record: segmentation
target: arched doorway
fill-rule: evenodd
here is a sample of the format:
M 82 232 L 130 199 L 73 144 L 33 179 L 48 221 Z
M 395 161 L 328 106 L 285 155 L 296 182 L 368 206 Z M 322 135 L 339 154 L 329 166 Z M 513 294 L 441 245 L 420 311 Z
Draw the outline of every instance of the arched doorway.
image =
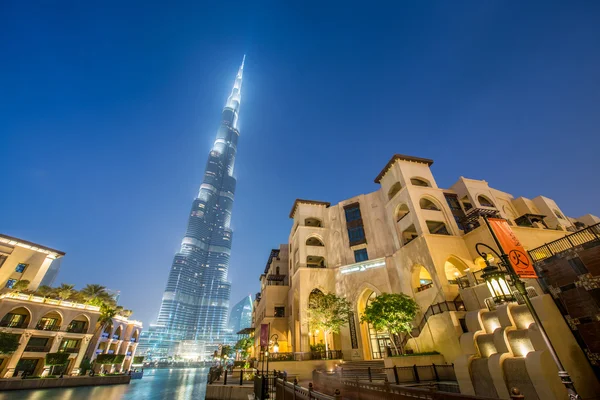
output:
M 391 347 L 393 346 L 390 339 L 389 333 L 385 331 L 377 331 L 371 324 L 365 323 L 361 323 L 361 331 L 364 359 L 382 359 L 386 353 L 387 347 Z M 360 298 L 358 304 L 358 308 L 359 316 L 361 316 L 372 301 L 377 297 L 377 293 L 372 290 L 367 289 Z
M 468 268 L 463 262 L 459 260 L 455 257 L 449 257 L 445 263 L 445 276 L 448 281 L 454 281 L 458 278 L 465 275 Z

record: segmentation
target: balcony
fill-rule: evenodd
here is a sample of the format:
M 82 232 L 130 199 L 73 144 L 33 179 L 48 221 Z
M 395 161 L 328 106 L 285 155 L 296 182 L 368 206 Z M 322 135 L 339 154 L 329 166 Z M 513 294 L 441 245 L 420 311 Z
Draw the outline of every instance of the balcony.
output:
M 107 338 L 109 337 L 109 333 L 108 332 L 104 332 L 101 334 L 101 338 Z
M 530 250 L 529 253 L 534 262 L 537 262 L 553 256 L 558 253 L 580 246 L 584 247 L 589 246 L 589 242 L 596 242 L 600 240 L 600 223 L 599 223 L 551 242 L 545 244 L 537 248 Z
M 24 322 L 16 321 L 0 321 L 0 327 L 14 328 L 18 328 L 23 329 L 27 327 L 28 323 Z
M 71 326 L 66 329 L 66 332 L 71 333 L 86 333 L 87 331 L 87 327 L 83 327 L 79 326 L 71 327 Z
M 471 208 L 466 214 L 459 222 L 463 226 L 465 234 L 475 229 L 480 226 L 479 221 L 479 217 L 486 216 L 490 218 L 497 218 L 500 216 L 498 211 L 495 209 Z
M 42 325 L 38 324 L 35 329 L 39 330 L 48 331 L 58 331 L 60 330 L 60 326 L 58 325 Z
M 64 348 L 60 350 L 60 352 L 69 353 L 77 353 L 79 352 L 79 348 L 77 347 L 71 347 L 69 348 Z
M 24 351 L 27 352 L 49 352 L 50 350 L 50 346 L 26 346 Z
M 133 343 L 137 342 L 136 341 L 136 338 L 132 338 L 134 337 L 130 338 L 130 342 Z
M 126 356 L 131 356 L 132 354 L 132 352 L 128 351 L 130 352 L 126 352 Z
M 112 339 L 115 340 L 120 340 L 119 335 L 112 335 Z

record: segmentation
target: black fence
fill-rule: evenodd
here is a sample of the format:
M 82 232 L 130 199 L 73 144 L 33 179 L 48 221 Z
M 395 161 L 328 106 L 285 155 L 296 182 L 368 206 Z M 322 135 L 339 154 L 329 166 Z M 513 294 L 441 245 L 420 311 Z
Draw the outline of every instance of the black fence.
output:
M 556 254 L 573 248 L 579 246 L 585 246 L 587 243 L 600 240 L 600 223 L 588 227 L 559 239 L 548 243 L 544 245 L 529 251 L 531 258 L 535 262 L 551 257 Z

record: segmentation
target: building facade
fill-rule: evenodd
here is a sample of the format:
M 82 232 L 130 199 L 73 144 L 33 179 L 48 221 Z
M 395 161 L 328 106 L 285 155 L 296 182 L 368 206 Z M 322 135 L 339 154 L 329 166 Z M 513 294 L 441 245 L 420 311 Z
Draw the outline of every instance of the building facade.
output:
M 207 354 L 213 354 L 210 345 L 218 343 L 231 333 L 227 328 L 227 320 L 229 307 L 230 287 L 227 277 L 232 239 L 231 218 L 236 182 L 234 175 L 234 166 L 239 132 L 237 127 L 240 103 L 244 62 L 242 61 L 232 91 L 222 112 L 221 124 L 218 130 L 216 139 L 209 155 L 203 180 L 197 197 L 193 202 L 189 217 L 186 234 L 182 242 L 180 251 L 175 255 L 163 297 L 156 324 L 150 326 L 148 336 L 144 338 L 144 348 L 155 357 L 166 356 L 175 352 L 178 344 L 181 340 L 201 341 L 207 344 Z
M 47 376 L 50 372 L 50 366 L 45 365 L 45 358 L 48 353 L 69 353 L 68 363 L 60 371 L 67 375 L 78 375 L 81 361 L 87 356 L 92 361 L 100 354 L 112 354 L 123 355 L 123 361 L 117 364 L 102 366 L 107 371 L 125 371 L 131 366 L 136 353 L 137 346 L 142 328 L 142 323 L 122 316 L 115 316 L 102 330 L 98 324 L 101 307 L 67 301 L 57 300 L 28 294 L 12 292 L 0 295 L 0 332 L 18 335 L 19 345 L 16 351 L 10 354 L 0 354 L 0 377 L 7 378 L 19 376 L 25 373 L 32 376 Z
M 233 306 L 229 317 L 229 321 L 228 325 L 232 333 L 236 333 L 246 328 L 250 328 L 252 325 L 253 303 L 251 296 L 246 296 L 241 300 Z
M 6 235 L 0 234 L 0 285 L 0 293 L 10 291 L 18 281 L 29 281 L 28 290 L 35 290 L 41 285 L 51 285 L 59 270 L 60 263 L 66 252 L 64 252 L 31 242 Z
M 485 263 L 476 250 L 477 242 L 496 247 L 482 216 L 505 218 L 523 246 L 529 250 L 564 237 L 584 224 L 594 221 L 594 216 L 570 220 L 553 200 L 540 196 L 532 200 L 512 195 L 489 186 L 487 181 L 461 178 L 449 188 L 439 188 L 431 171 L 432 160 L 395 154 L 375 179 L 380 188 L 375 192 L 359 195 L 335 204 L 322 201 L 296 199 L 290 214 L 292 225 L 288 242 L 287 300 L 280 305 L 286 309 L 287 326 L 276 325 L 275 331 L 296 359 L 310 357 L 310 344 L 324 342 L 323 333 L 311 328 L 307 322 L 309 298 L 318 291 L 335 293 L 347 299 L 352 305 L 349 323 L 326 339 L 332 349 L 341 350 L 345 360 L 372 360 L 385 358 L 393 340 L 415 350 L 440 352 L 448 363 L 454 362 L 462 393 L 507 397 L 506 383 L 524 375 L 514 375 L 512 367 L 522 372 L 526 362 L 540 366 L 529 358 L 541 359 L 548 354 L 523 312 L 523 306 L 515 304 L 496 310 L 488 309 L 490 293 L 480 276 Z M 359 321 L 369 302 L 382 293 L 404 293 L 414 298 L 420 309 L 415 321 L 414 339 L 393 337 Z M 559 341 L 557 348 L 576 383 L 587 387 L 587 393 L 593 393 L 597 385 L 590 368 L 560 315 L 536 280 L 525 280 L 545 321 L 553 326 L 553 334 Z M 264 319 L 259 307 L 266 294 L 262 293 L 255 311 L 255 326 Z M 545 387 L 534 387 L 531 379 L 528 389 L 539 398 Z M 502 356 L 502 367 L 492 367 L 494 355 Z M 522 352 L 526 342 L 531 351 Z M 497 347 L 491 351 L 490 339 Z M 562 390 L 559 383 L 554 395 Z M 546 370 L 551 363 L 541 363 Z M 556 384 L 556 373 L 550 381 Z M 519 335 L 505 334 L 513 330 Z

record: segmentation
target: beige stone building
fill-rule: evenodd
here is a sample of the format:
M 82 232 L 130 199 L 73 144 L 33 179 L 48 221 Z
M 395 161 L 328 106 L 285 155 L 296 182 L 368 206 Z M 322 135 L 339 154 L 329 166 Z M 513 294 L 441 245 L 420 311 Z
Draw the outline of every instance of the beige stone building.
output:
M 0 235 L 0 281 L 3 285 L 0 296 L 0 332 L 19 335 L 19 347 L 11 354 L 0 354 L 0 378 L 9 378 L 24 373 L 44 376 L 49 374 L 51 368 L 45 365 L 44 359 L 47 353 L 65 352 L 69 354 L 69 360 L 64 373 L 78 375 L 80 363 L 88 353 L 92 361 L 100 354 L 124 354 L 124 361 L 117 365 L 105 366 L 106 370 L 126 370 L 131 366 L 142 329 L 142 323 L 119 315 L 114 317 L 102 330 L 98 323 L 101 314 L 100 307 L 68 301 L 46 298 L 30 294 L 13 292 L 12 288 L 15 283 L 21 280 L 30 280 L 28 290 L 33 291 L 45 281 L 53 263 L 66 253 L 37 244 L 5 235 Z
M 34 243 L 6 235 L 0 234 L 0 285 L 0 293 L 10 291 L 13 285 L 22 280 L 26 280 L 30 282 L 28 289 L 33 290 L 37 289 L 41 284 L 51 284 L 51 277 L 57 272 L 60 261 L 65 254 L 64 252 Z M 41 282 L 45 279 L 46 282 Z
M 505 398 L 507 382 L 515 375 L 501 368 L 511 365 L 526 369 L 525 362 L 536 366 L 547 354 L 534 325 L 525 317 L 521 306 L 516 303 L 502 310 L 488 309 L 490 293 L 480 277 L 484 263 L 474 247 L 478 242 L 494 247 L 494 242 L 481 216 L 506 218 L 525 249 L 529 250 L 560 238 L 595 221 L 597 217 L 568 218 L 553 200 L 541 195 L 531 200 L 492 188 L 486 181 L 462 178 L 449 188 L 439 188 L 431 171 L 432 160 L 395 154 L 375 179 L 381 187 L 375 192 L 359 195 L 335 204 L 312 200 L 296 200 L 289 215 L 293 222 L 288 241 L 289 259 L 286 281 L 290 284 L 275 295 L 277 305 L 285 308 L 287 330 L 278 319 L 276 331 L 294 357 L 309 357 L 310 345 L 324 341 L 323 333 L 312 329 L 306 322 L 309 297 L 315 290 L 334 292 L 350 301 L 353 311 L 348 325 L 327 339 L 334 349 L 342 350 L 344 360 L 371 360 L 383 358 L 391 343 L 389 335 L 360 322 L 360 316 L 370 301 L 381 293 L 404 293 L 414 297 L 421 311 L 415 322 L 417 338 L 406 343 L 414 350 L 440 352 L 448 363 L 455 362 L 462 392 Z M 559 349 L 576 383 L 587 387 L 587 394 L 599 387 L 583 354 L 572 336 L 563 335 Z M 527 285 L 541 314 L 553 321 L 555 332 L 570 332 L 563 320 L 553 320 L 559 313 L 535 280 L 528 280 Z M 256 328 L 274 306 L 273 300 L 261 307 L 272 269 L 268 266 L 261 278 L 263 285 L 255 320 Z M 550 378 L 557 398 L 562 394 L 556 373 Z M 487 335 L 494 347 L 476 342 L 480 335 Z M 480 381 L 485 381 L 494 390 L 485 391 Z M 286 304 L 280 301 L 284 291 L 288 293 Z M 491 365 L 489 356 L 493 354 L 499 358 Z M 513 338 L 505 332 L 520 331 Z M 546 384 L 538 379 L 536 389 Z M 476 363 L 479 371 L 471 373 Z
M 9 378 L 26 372 L 31 375 L 44 376 L 49 374 L 50 368 L 43 363 L 47 353 L 66 352 L 70 354 L 65 374 L 78 374 L 80 364 L 87 352 L 91 353 L 91 361 L 99 354 L 122 354 L 126 356 L 121 364 L 110 367 L 114 370 L 126 370 L 131 365 L 142 328 L 141 322 L 118 316 L 114 317 L 112 322 L 101 330 L 97 323 L 101 313 L 99 307 L 20 293 L 7 293 L 0 296 L 0 331 L 19 335 L 19 347 L 14 353 L 0 356 L 0 377 Z M 88 345 L 92 346 L 88 351 Z

